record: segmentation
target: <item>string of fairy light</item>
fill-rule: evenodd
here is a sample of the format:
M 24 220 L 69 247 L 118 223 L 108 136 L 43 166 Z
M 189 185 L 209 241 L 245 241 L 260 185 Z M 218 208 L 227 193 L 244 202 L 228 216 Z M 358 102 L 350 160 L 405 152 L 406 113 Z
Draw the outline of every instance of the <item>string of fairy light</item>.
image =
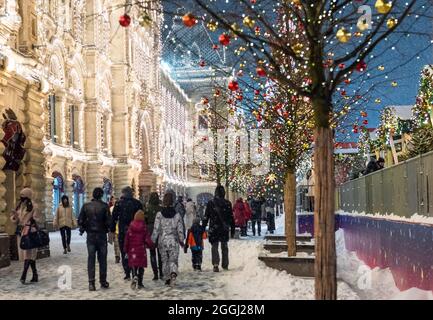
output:
M 311 54 L 310 49 L 305 40 L 308 36 L 305 27 L 309 25 L 318 25 L 329 32 L 324 33 L 322 38 L 317 40 L 325 49 L 326 56 L 322 59 L 325 72 L 325 81 L 318 85 L 329 86 L 336 91 L 334 99 L 342 105 L 334 111 L 336 120 L 331 124 L 334 129 L 342 122 L 338 120 L 353 114 L 356 106 L 360 107 L 359 116 L 352 128 L 352 133 L 363 133 L 368 125 L 368 113 L 365 107 L 368 98 L 360 92 L 363 83 L 368 79 L 374 77 L 373 71 L 384 73 L 385 81 L 389 81 L 391 89 L 398 87 L 398 81 L 387 78 L 385 65 L 374 66 L 375 57 L 370 49 L 380 37 L 384 42 L 388 41 L 388 31 L 392 31 L 401 25 L 400 17 L 411 14 L 410 10 L 415 6 L 415 2 L 407 2 L 399 6 L 396 1 L 379 0 L 375 1 L 348 1 L 340 2 L 336 0 L 320 2 L 325 4 L 318 11 L 314 4 L 307 8 L 305 1 L 279 1 L 241 0 L 235 3 L 231 1 L 225 1 L 227 8 L 230 4 L 243 5 L 237 12 L 245 12 L 234 16 L 224 8 L 220 10 L 223 18 L 213 15 L 210 10 L 203 14 L 188 12 L 182 16 L 182 23 L 187 28 L 194 28 L 201 19 L 210 32 L 219 32 L 218 43 L 212 45 L 214 50 L 218 50 L 220 46 L 232 49 L 234 55 L 240 56 L 251 51 L 253 62 L 244 60 L 239 63 L 238 70 L 228 83 L 226 88 L 229 93 L 227 103 L 229 111 L 233 113 L 244 98 L 243 85 L 239 80 L 245 73 L 245 69 L 249 69 L 249 75 L 257 85 L 253 90 L 254 95 L 252 99 L 258 105 L 251 112 L 260 127 L 269 124 L 269 118 L 275 121 L 274 113 L 278 114 L 275 129 L 282 118 L 285 126 L 290 126 L 292 122 L 290 113 L 285 109 L 290 102 L 284 101 L 282 107 L 267 97 L 266 89 L 270 83 L 276 83 L 280 90 L 284 90 L 294 97 L 304 97 L 307 106 L 315 85 L 310 77 L 309 68 Z M 368 18 L 361 20 L 353 17 L 359 6 L 374 2 L 372 22 L 380 28 L 371 30 Z M 202 9 L 217 5 L 217 1 L 196 1 Z M 127 27 L 131 20 L 123 16 L 118 20 L 122 27 Z M 290 42 L 283 45 L 278 40 L 293 32 Z M 374 103 L 379 106 L 382 102 L 382 97 L 374 97 Z M 302 19 L 313 14 L 307 11 L 314 11 L 314 21 Z M 422 12 L 429 8 L 422 4 L 417 8 Z M 280 64 L 276 63 L 275 56 L 279 57 Z M 349 52 L 355 52 L 351 57 Z M 367 61 L 372 60 L 373 64 Z

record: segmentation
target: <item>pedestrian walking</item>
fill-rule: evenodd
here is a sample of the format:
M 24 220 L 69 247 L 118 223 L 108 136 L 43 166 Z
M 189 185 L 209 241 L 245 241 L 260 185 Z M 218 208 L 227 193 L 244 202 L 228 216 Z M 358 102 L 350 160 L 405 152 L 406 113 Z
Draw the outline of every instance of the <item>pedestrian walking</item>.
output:
M 188 230 L 192 227 L 193 224 L 193 220 L 196 218 L 197 214 L 195 205 L 192 200 L 193 199 L 188 198 L 187 201 L 185 208 L 185 212 L 186 211 L 184 220 L 185 224 L 185 229 Z
M 131 280 L 131 269 L 129 268 L 128 261 L 126 254 L 124 250 L 124 241 L 126 233 L 130 223 L 133 221 L 136 211 L 143 210 L 143 206 L 141 202 L 133 197 L 133 189 L 129 186 L 122 189 L 121 199 L 118 201 L 116 203 L 113 210 L 111 227 L 110 230 L 112 239 L 116 230 L 116 226 L 118 223 L 118 240 L 120 249 L 122 264 L 124 271 L 125 275 L 124 280 Z
M 64 252 L 62 253 L 66 254 L 71 251 L 70 245 L 71 241 L 71 229 L 77 227 L 77 223 L 72 211 L 72 209 L 70 205 L 68 196 L 63 195 L 61 199 L 61 203 L 57 209 L 56 214 L 53 221 L 53 227 L 60 230 Z
M 193 270 L 202 271 L 201 265 L 202 265 L 204 245 L 204 239 L 208 238 L 204 227 L 200 225 L 200 218 L 194 218 L 192 226 L 188 229 L 187 236 L 185 241 L 184 252 L 187 253 L 188 247 L 191 251 L 192 255 L 192 264 Z
M 153 235 L 154 225 L 157 213 L 162 211 L 162 206 L 161 208 L 159 196 L 157 192 L 152 192 L 149 197 L 148 205 L 145 210 L 145 217 L 149 233 Z M 155 243 L 155 247 L 150 248 L 150 259 L 152 268 L 154 275 L 153 280 L 163 279 L 162 264 L 161 255 L 159 250 L 157 247 L 157 243 Z
M 248 216 L 246 206 L 242 198 L 239 198 L 236 202 L 233 208 L 234 219 L 236 227 L 240 228 L 241 232 L 241 236 L 247 236 L 246 230 L 247 216 Z
M 257 235 L 256 234 L 256 224 L 257 226 L 257 230 L 258 236 L 261 236 L 261 230 L 262 210 L 262 203 L 259 198 L 255 198 L 251 201 L 252 219 L 251 217 L 253 236 Z
M 25 284 L 28 270 L 30 267 L 33 275 L 30 281 L 33 283 L 38 282 L 38 275 L 36 266 L 37 248 L 34 249 L 24 250 L 20 248 L 21 237 L 25 236 L 31 231 L 35 229 L 37 223 L 42 222 L 42 216 L 39 210 L 35 204 L 33 204 L 32 199 L 33 191 L 29 188 L 23 188 L 20 193 L 20 200 L 18 205 L 15 210 L 12 211 L 11 220 L 16 226 L 16 231 L 19 260 L 24 262 L 23 271 L 20 280 L 22 284 Z
M 154 228 L 152 236 L 152 242 L 157 243 L 162 259 L 163 273 L 166 285 L 174 286 L 178 275 L 178 268 L 179 246 L 183 247 L 185 238 L 184 233 L 184 227 L 181 215 L 174 210 L 174 198 L 173 193 L 167 192 L 163 198 L 163 207 L 161 211 L 157 213 L 155 220 Z
M 275 230 L 275 205 L 273 201 L 269 200 L 266 203 L 266 209 L 265 207 L 267 218 L 267 229 L 270 234 L 273 234 Z
M 212 246 L 212 261 L 214 272 L 219 272 L 220 257 L 219 252 L 219 245 L 221 245 L 222 267 L 224 270 L 228 270 L 229 262 L 229 256 L 228 243 L 230 236 L 234 238 L 235 230 L 235 226 L 231 202 L 225 199 L 225 190 L 223 186 L 218 185 L 215 190 L 214 198 L 208 202 L 205 213 L 205 218 L 202 226 L 206 228 L 209 222 L 209 241 Z
M 114 234 L 112 233 L 109 234 L 109 243 L 112 243 L 113 245 L 115 258 L 115 262 L 116 264 L 120 263 L 120 258 L 121 256 L 119 243 L 118 238 L 118 233 L 119 235 L 118 228 L 118 224 L 116 224 L 116 228 Z M 114 206 L 117 200 L 116 199 L 114 196 L 112 196 L 109 202 L 109 205 L 111 216 L 113 213 Z
M 135 215 L 133 220 L 129 226 L 125 238 L 124 250 L 128 257 L 128 265 L 132 272 L 133 278 L 131 284 L 131 288 L 134 290 L 143 288 L 143 281 L 144 269 L 147 268 L 147 259 L 146 248 L 153 249 L 154 245 L 150 238 L 150 236 L 145 223 L 145 213 L 140 209 Z
M 93 200 L 83 205 L 78 219 L 78 223 L 80 230 L 80 236 L 86 231 L 87 237 L 88 263 L 87 267 L 88 271 L 89 291 L 95 291 L 95 272 L 96 254 L 98 258 L 99 268 L 99 277 L 101 288 L 108 289 L 110 284 L 107 281 L 107 233 L 109 232 L 111 223 L 111 218 L 108 204 L 102 201 L 102 197 L 104 196 L 104 192 L 102 188 L 95 188 L 93 192 Z

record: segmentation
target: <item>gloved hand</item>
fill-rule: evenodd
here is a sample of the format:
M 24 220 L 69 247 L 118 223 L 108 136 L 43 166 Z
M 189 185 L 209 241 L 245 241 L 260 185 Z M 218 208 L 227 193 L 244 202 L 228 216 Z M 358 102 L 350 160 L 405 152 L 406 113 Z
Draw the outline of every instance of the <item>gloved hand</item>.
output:
M 82 236 L 84 234 L 84 230 L 80 228 L 79 231 L 79 235 Z
M 184 253 L 186 254 L 188 250 L 188 246 L 184 246 Z

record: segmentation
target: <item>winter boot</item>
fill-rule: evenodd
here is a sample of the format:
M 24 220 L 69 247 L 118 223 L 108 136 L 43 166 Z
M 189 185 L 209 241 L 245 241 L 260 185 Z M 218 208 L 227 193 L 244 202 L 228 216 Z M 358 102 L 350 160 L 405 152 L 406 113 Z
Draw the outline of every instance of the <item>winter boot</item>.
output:
M 67 245 L 67 251 L 70 252 L 71 252 L 71 250 L 70 245 Z
M 26 279 L 28 270 L 30 266 L 30 260 L 27 260 L 27 258 L 24 262 L 24 267 L 22 275 L 20 279 L 21 283 L 24 284 L 25 284 Z
M 202 265 L 197 265 L 196 267 L 198 272 L 199 270 L 201 272 L 202 271 L 201 266 Z
M 154 273 L 154 276 L 152 280 L 155 281 L 157 281 L 159 279 L 158 274 L 159 273 Z
M 31 280 L 29 281 L 34 283 L 37 282 L 38 282 L 38 275 L 36 267 L 36 261 L 34 260 L 30 260 L 30 266 L 32 270 L 33 275 Z
M 143 281 L 143 274 L 140 272 L 139 271 L 138 278 L 137 289 L 142 289 L 144 288 Z
M 215 272 L 219 272 L 219 267 L 220 266 L 216 265 L 213 267 L 213 271 Z
M 172 273 L 170 277 L 170 286 L 173 287 L 175 286 L 176 282 L 177 275 L 176 273 Z
M 89 284 L 89 291 L 96 291 L 95 282 L 96 281 L 90 281 Z
M 109 283 L 106 281 L 104 281 L 100 283 L 101 287 L 101 288 L 106 289 L 110 288 L 109 287 Z
M 67 249 L 65 248 L 63 252 L 63 254 L 67 254 Z
M 131 283 L 131 288 L 132 290 L 136 290 L 137 289 L 138 281 L 138 277 L 136 276 L 134 276 Z
M 124 280 L 129 281 L 131 280 L 131 275 L 130 274 L 126 274 L 124 278 Z

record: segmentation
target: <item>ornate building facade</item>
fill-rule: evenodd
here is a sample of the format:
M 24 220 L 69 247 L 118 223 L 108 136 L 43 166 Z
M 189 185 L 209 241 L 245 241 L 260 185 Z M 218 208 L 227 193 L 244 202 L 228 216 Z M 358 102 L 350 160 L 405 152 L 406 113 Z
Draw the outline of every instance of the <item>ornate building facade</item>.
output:
M 162 17 L 157 10 L 150 10 L 151 21 L 145 25 L 139 25 L 138 13 L 133 7 L 128 14 L 134 19 L 128 28 L 120 28 L 118 20 L 125 9 L 117 9 L 125 0 L 0 0 L 0 112 L 4 118 L 1 132 L 0 157 L 0 227 L 0 261 L 7 261 L 7 241 L 14 232 L 14 227 L 9 224 L 9 213 L 15 206 L 21 188 L 27 186 L 33 189 L 36 203 L 45 214 L 48 226 L 63 194 L 70 196 L 77 216 L 84 201 L 89 200 L 94 187 L 103 187 L 106 201 L 113 195 L 118 197 L 122 187 L 132 186 L 140 198 L 145 199 L 151 190 L 162 189 L 165 166 L 159 159 L 159 133 L 166 125 L 159 125 L 165 111 L 161 108 L 162 90 L 161 74 L 159 63 L 161 49 L 160 32 Z M 22 154 L 22 158 L 16 166 L 8 162 L 7 154 L 13 152 L 15 159 Z

